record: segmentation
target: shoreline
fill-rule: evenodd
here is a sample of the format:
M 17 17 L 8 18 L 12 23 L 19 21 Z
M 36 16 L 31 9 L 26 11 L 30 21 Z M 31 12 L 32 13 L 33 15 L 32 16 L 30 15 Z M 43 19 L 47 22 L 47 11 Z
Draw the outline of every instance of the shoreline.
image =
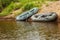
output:
M 15 18 L 0 18 L 0 21 L 6 21 L 4 20 L 9 21 L 15 21 Z
M 16 19 L 14 18 L 0 18 L 0 21 L 16 21 Z M 35 22 L 30 19 L 25 20 L 28 22 Z M 54 21 L 50 21 L 53 22 L 59 22 L 56 20 Z M 40 21 L 39 20 L 39 22 L 40 22 Z

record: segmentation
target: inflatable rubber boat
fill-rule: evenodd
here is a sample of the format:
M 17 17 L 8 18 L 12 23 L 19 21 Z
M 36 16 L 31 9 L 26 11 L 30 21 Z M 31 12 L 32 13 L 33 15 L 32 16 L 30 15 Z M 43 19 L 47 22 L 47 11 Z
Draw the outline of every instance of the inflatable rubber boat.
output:
M 46 22 L 56 20 L 57 16 L 58 15 L 54 12 L 50 12 L 48 13 L 44 13 L 36 14 L 31 17 L 32 21 L 48 21 Z
M 38 12 L 39 9 L 37 8 L 32 8 L 34 9 L 30 9 L 30 10 L 25 12 L 21 14 L 16 17 L 16 20 L 22 21 L 27 19 Z

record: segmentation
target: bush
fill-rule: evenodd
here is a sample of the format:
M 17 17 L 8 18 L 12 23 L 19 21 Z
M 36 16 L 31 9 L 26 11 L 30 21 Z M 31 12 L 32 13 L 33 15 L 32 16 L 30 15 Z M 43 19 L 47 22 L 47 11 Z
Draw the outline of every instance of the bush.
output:
M 29 10 L 32 8 L 36 7 L 40 7 L 41 5 L 37 3 L 34 1 L 35 2 L 26 3 L 24 7 L 24 11 Z
M 11 14 L 12 11 L 16 9 L 21 7 L 21 6 L 20 2 L 19 4 L 17 4 L 13 2 L 5 8 L 0 14 L 5 16 Z

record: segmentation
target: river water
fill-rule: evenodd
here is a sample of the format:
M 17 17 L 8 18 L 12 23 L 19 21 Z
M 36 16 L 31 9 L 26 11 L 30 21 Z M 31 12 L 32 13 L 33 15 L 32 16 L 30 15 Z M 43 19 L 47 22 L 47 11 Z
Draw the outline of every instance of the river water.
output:
M 60 23 L 52 22 L 28 22 L 14 21 L 0 21 L 0 40 L 60 40 Z

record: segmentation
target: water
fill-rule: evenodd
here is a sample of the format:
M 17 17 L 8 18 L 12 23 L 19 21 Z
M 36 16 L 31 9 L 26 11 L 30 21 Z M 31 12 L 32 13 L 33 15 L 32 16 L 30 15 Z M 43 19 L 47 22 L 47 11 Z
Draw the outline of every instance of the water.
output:
M 14 21 L 0 21 L 0 40 L 60 40 L 60 23 L 52 22 L 28 22 Z

